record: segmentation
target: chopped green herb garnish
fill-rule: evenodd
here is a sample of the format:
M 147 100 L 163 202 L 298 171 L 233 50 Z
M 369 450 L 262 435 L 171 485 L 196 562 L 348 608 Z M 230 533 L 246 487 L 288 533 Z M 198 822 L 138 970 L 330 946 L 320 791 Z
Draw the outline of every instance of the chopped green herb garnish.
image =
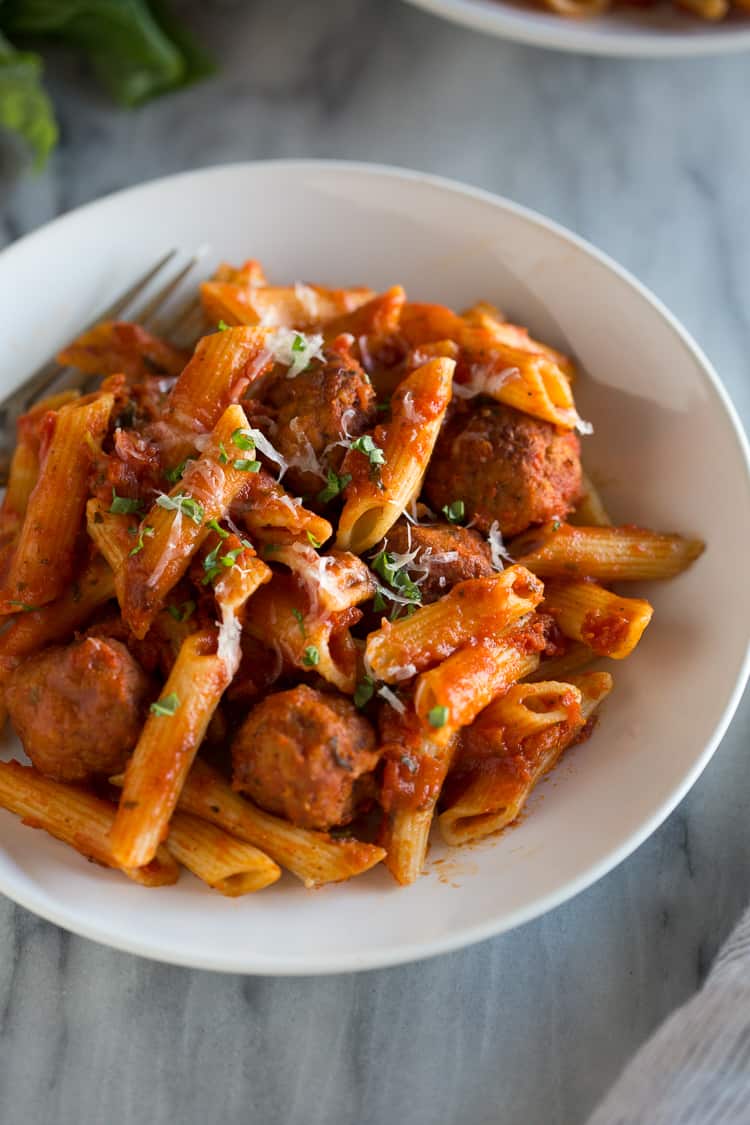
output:
M 254 473 L 259 472 L 261 466 L 259 460 L 240 459 L 232 461 L 233 468 L 238 471 Z
M 112 500 L 109 512 L 117 514 L 133 514 L 141 510 L 143 506 L 142 501 L 118 496 L 114 488 L 112 490 Z
M 35 611 L 38 607 L 22 601 L 12 600 L 7 603 L 23 612 L 30 612 Z
M 255 451 L 255 441 L 249 433 L 240 427 L 233 432 L 231 440 L 234 445 L 243 450 L 248 451 Z
M 561 525 L 561 521 L 557 519 L 555 519 L 552 524 L 552 530 L 556 532 L 560 529 Z
M 219 446 L 219 455 L 218 459 L 220 463 L 224 465 L 228 463 L 229 459 L 224 443 L 220 441 Z
M 296 353 L 304 351 L 306 346 L 306 341 L 303 335 L 296 334 L 291 346 L 291 350 Z
M 376 410 L 380 413 L 384 413 L 388 412 L 391 408 L 391 400 L 390 398 L 376 405 Z
M 297 608 L 293 608 L 292 613 L 300 628 L 303 638 L 305 637 L 306 633 L 304 622 L 304 617 L 301 611 Z
M 352 479 L 351 474 L 344 474 L 340 476 L 331 470 L 327 470 L 327 484 L 317 495 L 318 502 L 323 503 L 327 503 L 341 493 L 350 483 Z
M 373 698 L 375 687 L 374 681 L 370 676 L 366 676 L 357 684 L 353 699 L 354 703 L 357 708 L 362 708 Z
M 383 451 L 374 441 L 371 435 L 366 434 L 350 442 L 350 449 L 359 451 L 368 457 L 371 467 L 376 469 L 385 463 L 385 456 Z
M 465 519 L 465 504 L 463 500 L 456 500 L 441 509 L 447 520 L 453 524 L 459 524 Z
M 306 533 L 309 542 L 312 547 L 316 549 L 320 548 L 321 544 L 309 529 Z
M 221 332 L 228 330 L 231 327 L 222 319 L 220 319 L 217 326 L 217 330 Z
M 133 556 L 139 553 L 144 547 L 144 537 L 152 538 L 155 533 L 154 527 L 146 526 L 140 529 L 136 545 L 129 551 L 129 556 Z
M 428 720 L 431 726 L 436 729 L 442 728 L 446 723 L 448 719 L 448 708 L 445 706 L 435 706 L 428 712 Z
M 180 606 L 172 605 L 168 605 L 167 610 L 172 618 L 178 622 L 184 622 L 190 618 L 196 609 L 196 603 L 192 600 L 184 601 Z
M 179 512 L 187 516 L 191 521 L 200 526 L 203 520 L 204 514 L 204 510 L 201 504 L 187 494 L 180 493 L 173 497 L 169 495 L 163 494 L 158 497 L 156 503 L 162 508 Z
M 158 716 L 170 716 L 174 715 L 180 704 L 179 696 L 173 692 L 150 705 L 150 712 Z
M 221 526 L 215 518 L 207 522 L 206 526 L 216 532 L 222 540 L 228 538 L 230 533 Z
M 421 603 L 421 592 L 419 586 L 410 577 L 405 567 L 398 567 L 393 556 L 382 549 L 376 556 L 372 563 L 372 569 L 383 578 L 386 583 L 403 597 L 416 605 Z M 374 607 L 377 612 L 384 607 L 381 596 L 380 605 L 376 596 Z M 388 596 L 389 592 L 382 586 L 377 593 Z
M 239 556 L 245 548 L 242 546 L 228 552 L 220 557 L 219 561 L 223 567 L 228 568 L 234 566 Z
M 166 471 L 165 474 L 166 479 L 172 483 L 176 483 L 181 479 L 184 474 L 188 461 L 194 458 L 187 458 L 172 469 Z
M 302 664 L 307 667 L 313 667 L 318 665 L 320 661 L 320 654 L 318 649 L 316 646 L 310 645 L 305 648 Z

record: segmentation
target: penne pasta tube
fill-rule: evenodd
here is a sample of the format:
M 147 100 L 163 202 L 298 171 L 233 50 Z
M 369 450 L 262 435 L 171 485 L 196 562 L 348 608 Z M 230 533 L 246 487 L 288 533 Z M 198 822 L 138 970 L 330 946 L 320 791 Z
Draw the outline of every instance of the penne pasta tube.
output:
M 172 817 L 169 828 L 168 849 L 175 858 L 206 884 L 227 897 L 238 897 L 263 889 L 279 880 L 282 871 L 275 862 L 257 848 L 230 835 L 216 825 L 178 810 Z
M 101 556 L 95 555 L 75 582 L 65 590 L 61 597 L 37 610 L 19 613 L 0 635 L 0 682 L 27 656 L 47 645 L 69 639 L 75 631 L 85 625 L 93 613 L 115 596 L 114 577 L 109 566 Z
M 368 636 L 366 644 L 366 661 L 374 678 L 391 683 L 407 678 L 432 666 L 476 638 L 500 634 L 511 624 L 534 609 L 543 598 L 543 586 L 523 567 L 514 566 L 491 576 L 463 581 L 455 585 L 448 594 L 431 604 L 418 609 L 410 616 L 392 623 L 384 622 L 381 628 Z
M 730 11 L 730 5 L 728 0 L 677 0 L 678 6 L 706 21 L 718 21 L 724 19 Z
M 53 418 L 51 438 L 42 462 L 38 480 L 29 498 L 27 510 L 0 602 L 0 613 L 11 613 L 20 608 L 41 606 L 60 596 L 73 579 L 76 548 L 88 492 L 88 476 L 91 465 L 106 432 L 114 400 L 112 394 L 103 394 L 62 406 Z
M 140 380 L 158 373 L 169 376 L 176 376 L 183 368 L 187 359 L 185 352 L 158 338 L 136 323 L 104 321 L 80 336 L 58 354 L 58 362 L 65 367 L 72 367 L 92 375 L 106 375 L 124 373 L 132 381 Z
M 199 459 L 189 463 L 182 478 L 167 496 L 161 496 L 141 524 L 135 550 L 131 550 L 118 577 L 118 586 L 122 596 L 121 606 L 123 617 L 138 639 L 143 638 L 169 592 L 186 571 L 194 554 L 210 532 L 209 523 L 224 517 L 231 504 L 257 473 L 247 466 L 258 464 L 240 456 L 242 450 L 233 445 L 233 434 L 249 426 L 242 407 L 233 405 L 227 408 L 212 432 L 209 443 Z
M 423 730 L 413 710 L 409 709 L 402 714 L 388 712 L 383 724 L 384 743 L 381 748 L 385 765 L 380 799 L 384 812 L 379 841 L 386 850 L 384 864 L 400 885 L 408 885 L 414 882 L 423 869 L 432 822 L 440 793 L 457 745 L 457 736 L 453 735 L 442 745 Z
M 585 644 L 598 655 L 621 659 L 629 655 L 638 643 L 653 614 L 653 607 L 644 599 L 622 597 L 590 581 L 582 580 L 563 581 L 553 580 L 545 585 L 544 610 L 552 615 L 563 634 Z
M 511 543 L 509 549 L 514 558 L 536 574 L 545 578 L 591 577 L 603 582 L 664 579 L 671 578 L 685 570 L 704 550 L 704 542 L 674 534 L 663 534 L 634 527 L 577 527 L 557 520 L 523 534 Z
M 201 284 L 201 301 L 207 317 L 217 323 L 222 320 L 231 325 L 262 325 L 266 328 L 295 328 L 301 330 L 313 327 L 318 328 L 327 322 L 352 311 L 373 297 L 373 291 L 364 288 L 334 289 L 298 283 L 293 286 L 281 287 L 214 280 Z
M 471 723 L 490 702 L 513 683 L 534 671 L 539 662 L 538 650 L 543 646 L 538 621 L 514 626 L 499 637 L 485 637 L 460 649 L 435 668 L 421 674 L 416 682 L 415 709 L 424 727 L 432 731 L 432 736 L 438 743 L 446 743 L 458 729 Z
M 39 465 L 40 442 L 44 416 L 51 411 L 56 411 L 79 397 L 79 391 L 69 390 L 44 398 L 18 420 L 17 427 L 17 443 L 11 460 L 8 482 L 0 513 L 4 523 L 9 515 L 16 517 L 19 526 L 25 514 L 30 496 L 38 479 Z
M 124 868 L 114 856 L 109 837 L 116 811 L 115 806 L 81 787 L 50 780 L 39 773 L 32 767 L 12 761 L 0 763 L 0 806 L 23 818 L 25 824 L 43 830 L 72 847 L 87 858 L 106 866 L 119 869 L 132 880 L 146 886 L 161 886 L 175 883 L 179 875 L 177 864 L 165 847 L 158 848 L 149 863 L 136 869 Z
M 451 359 L 437 358 L 429 361 L 404 378 L 393 396 L 391 421 L 387 427 L 377 429 L 368 449 L 362 451 L 352 448 L 345 458 L 342 468 L 354 477 L 346 491 L 346 501 L 340 517 L 336 547 L 360 554 L 382 539 L 410 502 L 417 497 L 452 393 L 452 382 L 455 363 Z
M 329 553 L 319 554 L 307 539 L 303 541 L 289 537 L 284 533 L 265 533 L 258 538 L 261 554 L 270 562 L 283 564 L 289 568 L 306 591 L 311 607 L 317 611 L 340 612 L 360 604 L 373 596 L 376 589 L 375 582 L 367 565 L 353 553 L 333 550 Z
M 587 473 L 582 471 L 581 483 L 583 494 L 574 511 L 569 518 L 569 523 L 579 526 L 600 527 L 612 526 L 612 522 L 597 488 Z
M 123 866 L 139 867 L 151 861 L 160 843 L 166 838 L 169 822 L 198 748 L 203 740 L 209 722 L 235 670 L 217 650 L 217 638 L 214 630 L 207 629 L 197 632 L 186 638 L 158 702 L 154 703 L 126 770 L 117 816 L 111 834 L 112 852 Z
M 333 535 L 332 525 L 324 518 L 305 508 L 300 500 L 293 497 L 262 468 L 252 482 L 252 492 L 232 506 L 232 516 L 241 521 L 254 538 L 258 532 L 267 532 L 263 539 L 269 548 L 276 541 L 269 529 L 276 529 L 294 536 L 309 536 L 322 545 Z
M 463 752 L 467 752 L 473 768 L 466 779 L 459 778 L 456 785 L 457 795 L 449 798 L 448 806 L 439 816 L 440 833 L 447 844 L 456 846 L 502 830 L 518 818 L 531 792 L 540 779 L 554 767 L 564 750 L 577 741 L 599 703 L 611 691 L 612 679 L 607 673 L 590 673 L 576 678 L 576 683 L 557 683 L 519 684 L 485 710 L 473 726 L 465 732 Z
M 534 682 L 544 680 L 568 680 L 570 673 L 577 672 L 597 658 L 586 644 L 570 641 L 564 653 L 549 657 L 544 656 L 535 670 L 525 677 L 525 681 Z
M 86 525 L 89 536 L 110 567 L 114 576 L 115 589 L 119 602 L 125 601 L 125 594 L 123 583 L 123 568 L 131 550 L 136 546 L 138 531 L 138 518 L 132 515 L 112 513 L 102 501 L 92 497 L 86 504 Z
M 211 822 L 235 837 L 259 848 L 309 887 L 345 880 L 368 870 L 382 860 L 384 853 L 382 848 L 350 838 L 334 839 L 326 833 L 299 828 L 258 808 L 234 791 L 223 777 L 199 757 L 191 769 L 179 799 L 179 809 Z
M 215 332 L 200 339 L 191 358 L 180 374 L 171 392 L 166 417 L 167 422 L 184 436 L 184 442 L 170 451 L 170 461 L 176 466 L 193 447 L 195 437 L 213 430 L 226 409 L 241 398 L 249 385 L 269 367 L 270 357 L 265 345 L 265 332 L 244 326 Z

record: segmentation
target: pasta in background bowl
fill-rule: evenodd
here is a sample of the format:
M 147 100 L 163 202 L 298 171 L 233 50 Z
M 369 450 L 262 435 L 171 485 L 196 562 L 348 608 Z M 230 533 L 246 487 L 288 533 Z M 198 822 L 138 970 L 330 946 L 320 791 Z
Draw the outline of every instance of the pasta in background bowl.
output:
M 194 357 L 160 352 L 175 367 L 154 423 L 170 433 L 170 474 L 155 494 L 126 487 L 87 492 L 88 535 L 99 552 L 79 579 L 79 600 L 117 597 L 130 630 L 145 638 L 158 614 L 169 608 L 176 648 L 127 772 L 113 836 L 108 803 L 76 807 L 141 882 L 172 882 L 156 851 L 172 807 L 151 822 L 143 813 L 153 795 L 152 773 L 189 698 L 196 746 L 211 714 L 199 707 L 223 690 L 234 615 L 247 602 L 257 645 L 274 640 L 297 673 L 285 684 L 284 723 L 298 712 L 360 742 L 343 756 L 366 779 L 374 757 L 352 716 L 377 706 L 392 713 L 382 737 L 411 754 L 411 712 L 429 743 L 448 757 L 454 728 L 478 720 L 477 738 L 552 710 L 571 740 L 609 685 L 609 668 L 582 673 L 563 662 L 585 642 L 620 656 L 631 649 L 656 611 L 633 657 L 620 663 L 601 723 L 587 741 L 569 750 L 544 803 L 531 796 L 521 828 L 452 850 L 435 835 L 420 877 L 426 833 L 412 822 L 399 845 L 398 816 L 390 816 L 391 838 L 331 839 L 327 854 L 305 846 L 344 818 L 343 806 L 275 807 L 265 763 L 239 754 L 244 793 L 261 802 L 250 839 L 239 824 L 250 806 L 209 763 L 194 767 L 168 841 L 170 854 L 188 865 L 228 844 L 243 876 L 209 874 L 226 896 L 268 888 L 230 901 L 190 878 L 158 889 L 130 884 L 115 871 L 87 866 L 63 845 L 1 813 L 0 889 L 68 928 L 129 950 L 180 963 L 251 972 L 325 972 L 389 964 L 450 949 L 517 924 L 572 895 L 630 852 L 664 817 L 703 768 L 730 718 L 745 676 L 748 615 L 740 567 L 750 541 L 747 454 L 730 407 L 710 367 L 666 313 L 615 266 L 555 226 L 495 198 L 422 176 L 340 164 L 283 163 L 215 169 L 155 182 L 82 209 L 23 240 L 0 257 L 0 288 L 9 320 L 4 387 L 75 336 L 105 290 L 114 292 L 171 244 L 191 250 L 197 213 L 208 252 L 200 268 L 206 280 L 247 250 L 263 261 L 272 279 L 321 282 L 323 289 L 265 287 L 262 279 L 223 268 L 204 289 L 207 331 Z M 527 395 L 538 387 L 527 416 L 563 435 L 581 416 L 594 424 L 584 461 L 616 523 L 631 522 L 705 538 L 709 550 L 671 583 L 647 581 L 678 572 L 700 552 L 698 542 L 610 528 L 593 485 L 571 490 L 563 506 L 504 524 L 515 565 L 470 575 L 408 615 L 421 598 L 410 542 L 435 520 L 417 507 L 398 532 L 394 517 L 415 500 L 429 459 L 428 495 L 459 543 L 490 532 L 486 553 L 501 568 L 499 530 L 482 524 L 482 478 L 465 471 L 460 495 L 446 495 L 440 432 L 474 425 L 482 401 L 516 414 L 514 378 L 495 379 L 487 361 L 488 333 L 493 360 L 506 347 Z M 351 387 L 368 367 L 375 393 L 367 420 L 346 416 L 314 495 L 304 479 L 312 464 L 284 412 L 333 346 Z M 441 833 L 452 845 L 501 827 L 520 807 L 518 787 L 488 801 L 486 773 L 470 770 L 442 797 Z M 226 358 L 272 338 L 277 369 L 260 407 L 205 380 Z M 568 639 L 541 674 L 524 665 L 495 691 L 487 684 L 500 638 L 527 629 L 517 663 L 545 646 L 542 599 Z M 78 425 L 93 444 L 119 389 L 106 385 L 86 401 L 56 404 L 68 445 L 68 505 L 73 501 Z M 56 801 L 49 781 L 24 790 L 28 772 L 2 768 L 0 799 L 39 822 Z M 593 595 L 627 610 L 624 628 L 596 639 L 580 627 Z M 210 500 L 215 460 L 232 495 L 255 490 L 242 529 Z M 295 466 L 296 528 L 281 527 L 273 456 Z M 459 690 L 467 641 L 478 629 L 492 652 L 467 693 Z M 328 632 L 300 592 L 310 581 L 340 626 Z M 356 624 L 370 610 L 375 582 L 397 621 Z M 251 747 L 280 713 L 251 717 L 275 699 L 273 688 L 250 712 Z M 188 446 L 168 419 L 201 417 L 205 439 Z M 696 449 L 709 446 L 726 489 L 714 496 Z M 55 288 L 65 260 L 90 248 L 87 271 Z M 30 314 L 21 295 L 41 272 L 52 279 Z M 339 885 L 304 891 L 277 863 L 309 883 L 365 872 Z M 394 357 L 388 314 L 410 338 L 405 355 Z M 327 292 L 344 302 L 326 326 L 319 307 Z M 312 294 L 317 301 L 307 324 L 290 307 Z M 466 390 L 449 423 L 442 420 L 454 386 Z M 623 598 L 604 589 L 623 576 L 636 580 Z M 333 558 L 325 589 L 315 582 L 322 557 Z M 581 367 L 570 399 L 566 354 Z M 33 568 L 15 565 L 25 591 L 34 587 Z M 537 766 L 542 773 L 563 748 L 559 739 Z M 710 589 L 733 589 L 724 611 Z M 69 578 L 58 565 L 54 576 L 63 599 Z M 139 245 L 123 235 L 138 215 Z M 28 632 L 41 609 L 17 616 Z M 66 357 L 84 363 L 88 339 Z M 169 559 L 183 551 L 185 567 L 172 573 Z M 352 281 L 374 291 L 326 289 Z M 501 689 L 529 672 L 530 680 L 503 695 Z M 685 696 L 697 701 L 691 717 L 681 714 Z M 461 359 L 479 345 L 483 363 Z M 95 650 L 106 631 L 81 644 Z M 479 824 L 492 806 L 503 815 Z M 348 869 L 335 870 L 348 846 Z M 9 740 L 4 758 L 20 756 Z
M 606 56 L 645 57 L 665 57 L 721 54 L 750 49 L 750 13 L 745 0 L 682 0 L 682 4 L 668 0 L 526 0 L 407 0 L 412 4 L 453 22 L 502 38 L 553 49 Z

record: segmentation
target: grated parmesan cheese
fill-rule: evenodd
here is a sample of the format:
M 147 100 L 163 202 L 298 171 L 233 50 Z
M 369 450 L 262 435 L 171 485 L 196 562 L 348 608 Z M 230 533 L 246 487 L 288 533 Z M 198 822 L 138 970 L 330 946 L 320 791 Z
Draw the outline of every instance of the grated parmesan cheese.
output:
M 241 623 L 232 606 L 226 603 L 221 605 L 222 615 L 222 620 L 219 626 L 217 649 L 217 655 L 223 660 L 228 676 L 232 679 L 238 670 L 241 658 L 241 638 L 242 628 Z
M 300 446 L 302 451 L 287 460 L 286 467 L 293 467 L 305 472 L 310 472 L 322 480 L 326 479 L 313 448 L 302 426 L 298 417 L 293 417 L 289 424 L 289 428 Z
M 246 431 L 252 439 L 258 451 L 279 467 L 279 474 L 277 480 L 281 481 L 289 466 L 286 460 L 283 456 L 273 445 L 270 441 L 260 430 L 254 428 L 250 428 Z
M 468 399 L 483 394 L 495 397 L 503 385 L 508 379 L 519 376 L 521 371 L 516 367 L 510 367 L 497 372 L 483 364 L 473 364 L 470 369 L 470 379 L 465 383 L 453 382 L 453 392 L 456 397 Z
M 406 708 L 402 701 L 397 696 L 387 685 L 383 684 L 377 690 L 377 694 L 382 698 L 401 715 L 406 714 Z
M 488 541 L 490 548 L 492 565 L 496 570 L 501 571 L 504 569 L 504 563 L 508 562 L 512 564 L 514 560 L 509 554 L 504 544 L 497 519 L 490 526 L 488 537 Z
M 292 379 L 304 371 L 314 359 L 324 360 L 322 352 L 323 337 L 319 334 L 310 335 L 287 328 L 281 327 L 268 334 L 265 341 L 265 346 L 274 362 L 287 366 L 287 378 Z
M 163 574 L 179 543 L 181 536 L 183 515 L 181 509 L 176 509 L 173 520 L 164 550 L 159 560 L 145 582 L 148 587 L 156 586 Z

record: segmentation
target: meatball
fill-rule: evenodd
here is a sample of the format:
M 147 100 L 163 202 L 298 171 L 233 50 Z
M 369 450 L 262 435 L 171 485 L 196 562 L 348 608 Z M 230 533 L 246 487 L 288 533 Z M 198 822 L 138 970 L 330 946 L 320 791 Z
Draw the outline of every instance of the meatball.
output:
M 272 385 L 264 402 L 272 409 L 276 426 L 273 436 L 274 445 L 290 464 L 285 480 L 286 486 L 301 494 L 319 491 L 328 469 L 338 470 L 345 452 L 344 447 L 335 443 L 361 435 L 373 423 L 376 413 L 375 393 L 366 374 L 346 348 L 332 347 L 326 351 L 325 363 L 314 362 L 309 369 L 293 379 L 282 378 Z
M 89 636 L 68 646 L 53 646 L 25 660 L 13 671 L 6 685 L 6 702 L 10 718 L 29 758 L 41 773 L 59 781 L 84 781 L 121 771 L 140 734 L 149 700 L 153 694 L 149 679 L 127 649 L 117 640 Z
M 249 713 L 232 744 L 233 787 L 246 794 L 267 811 L 283 816 L 297 826 L 313 829 L 325 829 L 351 821 L 364 800 L 375 792 L 372 774 L 379 757 L 372 728 L 347 699 L 317 692 L 304 684 L 293 689 L 268 696 Z
M 457 583 L 467 579 L 483 577 L 493 573 L 490 549 L 484 538 L 473 530 L 444 523 L 427 526 L 411 525 L 404 519 L 400 519 L 390 530 L 378 549 L 399 553 L 417 552 L 413 564 L 406 567 L 410 576 L 419 582 L 422 604 L 429 604 L 445 594 Z
M 437 441 L 424 486 L 427 501 L 437 510 L 458 499 L 464 501 L 466 513 L 478 529 L 486 533 L 495 520 L 504 536 L 516 535 L 531 525 L 567 515 L 579 498 L 581 491 L 580 445 L 574 431 L 561 431 L 551 424 L 524 414 L 503 404 L 485 401 L 480 405 L 459 407 L 445 424 Z

